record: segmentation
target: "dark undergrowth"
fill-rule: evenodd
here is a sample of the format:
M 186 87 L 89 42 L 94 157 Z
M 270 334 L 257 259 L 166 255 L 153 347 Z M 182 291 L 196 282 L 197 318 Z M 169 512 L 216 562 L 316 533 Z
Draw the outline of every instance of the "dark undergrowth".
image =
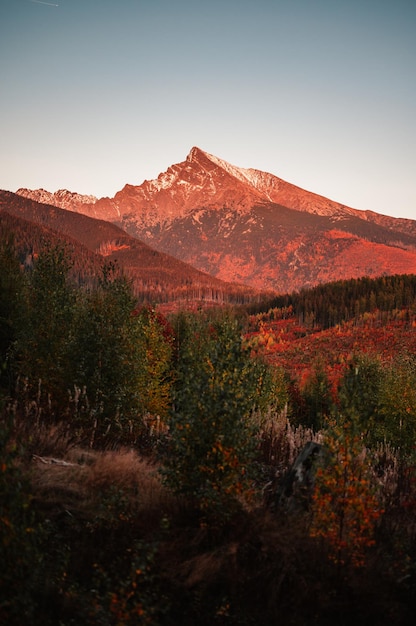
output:
M 225 520 L 204 518 L 187 502 L 169 492 L 160 481 L 157 461 L 134 450 L 92 451 L 76 447 L 57 428 L 40 432 L 25 441 L 11 425 L 2 424 L 1 473 L 0 477 L 2 552 L 0 623 L 15 625 L 161 625 L 205 626 L 220 625 L 309 625 L 412 624 L 416 608 L 415 564 L 416 554 L 412 512 L 391 503 L 378 525 L 376 545 L 369 551 L 363 567 L 336 564 L 329 559 L 325 543 L 309 535 L 310 516 L 307 510 L 292 512 L 267 506 L 260 496 L 248 507 L 243 505 Z M 32 449 L 35 440 L 38 454 Z

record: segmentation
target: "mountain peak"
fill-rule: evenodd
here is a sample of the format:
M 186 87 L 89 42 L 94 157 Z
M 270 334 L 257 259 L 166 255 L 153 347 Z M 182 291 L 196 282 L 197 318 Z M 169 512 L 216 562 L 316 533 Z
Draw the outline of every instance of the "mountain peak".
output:
M 61 190 L 50 195 L 42 189 L 35 192 L 19 190 L 20 195 L 34 194 L 36 200 L 114 222 L 153 248 L 176 257 L 205 272 L 224 280 L 248 284 L 256 288 L 289 291 L 334 279 L 380 275 L 384 273 L 414 273 L 416 266 L 416 221 L 404 221 L 354 209 L 295 186 L 272 174 L 255 169 L 239 167 L 193 146 L 185 160 L 169 167 L 154 180 L 144 181 L 141 186 L 127 185 L 112 198 L 102 198 L 93 203 L 70 192 Z
M 207 153 L 206 153 L 198 147 L 194 146 L 195 147 L 192 147 L 189 153 L 186 158 L 187 162 L 191 163 L 198 160 L 201 156 L 207 156 Z
M 236 166 L 214 155 L 204 151 L 198 147 L 194 146 L 189 153 L 186 159 L 186 163 L 198 163 L 199 165 L 206 166 L 208 160 L 211 170 L 212 166 L 218 167 L 232 177 L 245 185 L 248 185 L 256 192 L 264 193 L 265 181 L 269 183 L 272 178 L 274 186 L 277 187 L 276 182 L 281 180 L 275 176 L 253 169 L 249 169 Z M 266 190 L 265 199 L 272 201 Z

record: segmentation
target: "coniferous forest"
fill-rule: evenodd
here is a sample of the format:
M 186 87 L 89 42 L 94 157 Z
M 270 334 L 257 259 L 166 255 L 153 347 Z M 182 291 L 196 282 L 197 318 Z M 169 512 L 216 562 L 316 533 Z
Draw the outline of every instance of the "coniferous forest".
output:
M 70 251 L 64 244 L 45 246 L 29 265 L 20 261 L 11 235 L 4 232 L 0 245 L 0 563 L 0 622 L 13 625 L 230 625 L 412 624 L 416 609 L 416 277 L 412 275 L 340 281 L 254 305 L 165 312 L 137 301 L 130 281 L 114 261 L 103 265 L 91 281 L 75 281 Z M 318 452 L 293 473 L 293 462 L 313 442 Z

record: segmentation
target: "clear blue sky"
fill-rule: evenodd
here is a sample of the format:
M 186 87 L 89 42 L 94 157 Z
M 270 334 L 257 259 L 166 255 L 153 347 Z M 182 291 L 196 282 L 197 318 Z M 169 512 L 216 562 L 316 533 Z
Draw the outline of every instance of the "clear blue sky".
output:
M 70 190 L 99 196 L 112 196 L 127 183 L 138 185 L 184 159 L 194 144 L 237 166 L 257 168 L 352 207 L 416 220 L 416 0 L 69 0 L 0 0 L 0 188 L 14 191 L 20 187 Z

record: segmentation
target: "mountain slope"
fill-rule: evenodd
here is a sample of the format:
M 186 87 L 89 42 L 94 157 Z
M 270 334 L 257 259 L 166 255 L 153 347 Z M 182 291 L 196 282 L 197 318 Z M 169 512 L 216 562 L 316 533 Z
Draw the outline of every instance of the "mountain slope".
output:
M 257 300 L 258 296 L 252 289 L 237 285 L 229 285 L 202 272 L 166 254 L 158 252 L 137 239 L 131 236 L 115 225 L 103 220 L 97 220 L 81 214 L 37 202 L 10 192 L 0 191 L 0 221 L 3 227 L 14 232 L 21 255 L 36 253 L 46 240 L 55 243 L 60 240 L 69 243 L 77 261 L 83 255 L 89 258 L 88 270 L 95 274 L 106 260 L 117 260 L 133 280 L 136 293 L 143 299 L 155 302 L 166 302 L 179 299 L 228 302 Z
M 112 198 L 105 198 L 89 203 L 74 196 L 72 210 L 113 222 L 156 249 L 176 257 L 222 280 L 244 283 L 258 289 L 272 289 L 280 292 L 290 291 L 330 280 L 387 274 L 416 272 L 416 221 L 395 219 L 368 211 L 360 211 L 299 188 L 273 175 L 253 169 L 238 168 L 194 146 L 184 162 L 173 165 L 155 179 L 138 186 L 127 185 Z M 60 191 L 61 197 L 54 200 L 67 208 L 72 199 Z M 18 193 L 36 199 L 39 192 L 20 189 Z
M 46 245 L 64 245 L 74 262 L 70 270 L 70 275 L 74 281 L 80 285 L 93 285 L 100 274 L 104 259 L 100 255 L 93 252 L 71 237 L 62 234 L 39 223 L 34 223 L 20 216 L 8 212 L 0 207 L 0 239 L 5 235 L 13 233 L 14 248 L 22 266 L 30 268 L 41 250 Z

